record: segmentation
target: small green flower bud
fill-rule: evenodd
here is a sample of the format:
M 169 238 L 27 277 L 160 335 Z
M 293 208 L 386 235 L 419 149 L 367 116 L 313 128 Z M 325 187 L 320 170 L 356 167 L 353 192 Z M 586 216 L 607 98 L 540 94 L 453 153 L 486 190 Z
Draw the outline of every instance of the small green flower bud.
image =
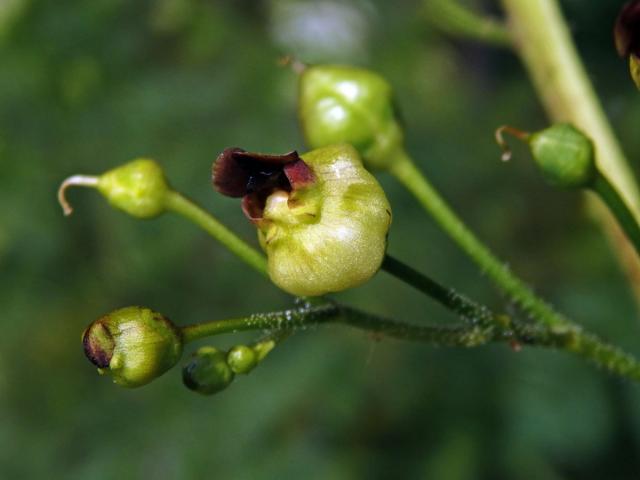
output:
M 232 371 L 237 374 L 246 374 L 255 368 L 258 362 L 258 357 L 255 351 L 251 347 L 244 345 L 237 345 L 230 349 L 227 355 L 227 362 Z
M 115 207 L 122 210 L 135 217 L 142 218 L 153 218 L 164 212 L 166 195 L 170 190 L 161 167 L 153 160 L 140 158 L 109 171 L 98 177 L 81 175 L 77 175 L 70 177 L 63 182 L 58 193 L 58 198 L 66 215 L 72 214 L 72 209 L 64 197 L 67 188 L 71 186 L 85 186 L 95 188 Z
M 191 357 L 188 362 L 183 368 L 182 375 L 185 386 L 192 390 L 205 395 L 210 395 L 223 390 L 230 385 L 234 378 L 234 373 L 227 362 L 226 355 L 222 351 L 210 346 L 205 346 L 198 349 Z
M 582 132 L 569 124 L 561 123 L 532 134 L 529 139 L 529 143 L 533 157 L 547 181 L 553 185 L 566 188 L 572 188 L 589 187 L 596 178 L 597 171 L 594 156 L 594 149 L 592 141 Z
M 338 292 L 364 283 L 377 272 L 385 254 L 387 235 L 391 221 L 391 210 L 383 190 L 375 179 L 363 166 L 357 151 L 351 145 L 341 144 L 314 150 L 300 157 L 294 152 L 281 156 L 255 154 L 236 149 L 227 149 L 218 158 L 214 167 L 214 186 L 225 195 L 243 197 L 243 209 L 248 218 L 258 227 L 259 240 L 268 257 L 268 272 L 273 282 L 284 290 L 298 296 L 318 296 L 331 292 Z
M 84 332 L 82 340 L 85 354 L 92 363 L 97 366 L 100 373 L 109 373 L 116 384 L 126 387 L 137 387 L 148 383 L 174 366 L 181 356 L 183 346 L 180 332 L 166 317 L 147 308 L 133 306 L 117 310 L 94 321 Z
M 394 105 L 391 87 L 383 77 L 371 71 L 350 66 L 330 65 L 319 65 L 305 68 L 300 75 L 299 88 L 299 116 L 307 143 L 313 149 L 341 143 L 349 143 L 359 151 L 367 167 L 373 169 L 389 169 L 397 153 L 403 149 L 403 134 Z

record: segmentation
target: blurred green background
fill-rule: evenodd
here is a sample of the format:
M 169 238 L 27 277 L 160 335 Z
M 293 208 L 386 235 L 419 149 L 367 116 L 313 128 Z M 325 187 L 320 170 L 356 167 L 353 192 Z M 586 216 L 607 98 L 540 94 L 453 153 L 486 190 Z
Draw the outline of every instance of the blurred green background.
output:
M 408 147 L 428 175 L 469 224 L 517 271 L 560 309 L 610 339 L 640 354 L 640 316 L 605 238 L 585 213 L 580 196 L 548 188 L 534 169 L 524 148 L 516 146 L 513 163 L 502 164 L 491 134 L 505 122 L 530 130 L 545 126 L 545 117 L 522 67 L 513 54 L 447 38 L 434 31 L 417 1 L 354 1 L 56 0 L 0 0 L 0 459 L 0 478 L 110 479 L 115 478 L 270 478 L 599 479 L 640 477 L 640 386 L 615 379 L 566 354 L 528 348 L 516 354 L 503 344 L 465 351 L 376 339 L 362 332 L 336 326 L 303 331 L 280 346 L 259 369 L 215 397 L 201 397 L 183 388 L 177 368 L 144 388 L 124 391 L 99 376 L 83 356 L 79 336 L 89 322 L 112 309 L 131 304 L 148 305 L 182 324 L 288 307 L 290 300 L 192 225 L 172 215 L 140 222 L 110 208 L 94 191 L 75 190 L 68 193 L 76 214 L 64 219 L 54 196 L 61 180 L 74 173 L 96 174 L 142 154 L 159 160 L 175 188 L 191 196 L 256 245 L 254 230 L 240 213 L 238 202 L 216 194 L 210 187 L 210 164 L 225 146 L 275 152 L 304 148 L 295 114 L 296 76 L 275 64 L 279 56 L 289 52 L 308 62 L 346 62 L 375 68 L 394 83 L 407 126 Z M 621 2 L 568 0 L 562 4 L 589 71 L 636 171 L 640 152 L 640 99 L 612 45 L 611 26 Z M 486 279 L 387 175 L 380 176 L 395 211 L 389 251 L 433 276 L 497 308 L 508 308 Z M 371 283 L 336 297 L 371 311 L 412 321 L 451 322 L 446 312 L 382 272 Z M 214 338 L 211 343 L 224 348 L 250 336 Z M 476 7 L 498 13 L 496 3 L 477 1 Z

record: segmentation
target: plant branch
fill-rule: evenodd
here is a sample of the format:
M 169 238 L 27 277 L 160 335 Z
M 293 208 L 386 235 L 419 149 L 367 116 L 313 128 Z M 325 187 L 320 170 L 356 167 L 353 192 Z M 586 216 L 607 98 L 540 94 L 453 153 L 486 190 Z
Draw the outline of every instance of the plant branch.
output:
M 464 320 L 470 323 L 485 326 L 497 323 L 501 325 L 509 322 L 509 318 L 505 315 L 494 315 L 488 308 L 483 305 L 478 304 L 462 295 L 451 288 L 444 286 L 393 257 L 386 255 L 381 268 L 397 278 L 410 285 L 429 296 L 459 316 Z
M 560 332 L 573 327 L 571 322 L 543 301 L 501 261 L 471 232 L 417 168 L 414 163 L 403 151 L 393 164 L 391 172 L 417 199 L 426 211 L 432 215 L 437 222 L 459 246 L 493 282 L 527 313 L 531 315 L 538 321 Z
M 554 121 L 564 121 L 573 123 L 592 138 L 596 147 L 596 159 L 599 169 L 620 193 L 636 219 L 640 216 L 640 195 L 636 181 L 599 101 L 578 54 L 556 0 L 525 1 L 521 0 L 501 0 L 507 16 L 514 45 L 531 78 L 549 117 Z M 612 227 L 610 215 L 604 208 L 591 202 L 603 228 L 608 235 L 633 286 L 636 296 L 640 301 L 640 260 L 629 251 L 633 249 L 626 240 Z
M 511 47 L 511 40 L 509 32 L 503 23 L 494 18 L 483 16 L 461 5 L 456 0 L 426 0 L 424 4 L 423 13 L 431 25 L 447 34 L 457 37 L 467 38 L 498 47 Z
M 352 308 L 331 303 L 326 303 L 321 305 L 307 306 L 276 312 L 254 314 L 246 317 L 215 321 L 188 326 L 182 328 L 183 339 L 187 342 L 215 335 L 252 330 L 282 330 L 289 331 L 317 325 L 333 323 L 346 325 L 366 331 L 376 335 L 403 340 L 417 341 L 441 346 L 474 347 L 497 342 L 507 342 L 535 346 L 548 347 L 573 353 L 586 359 L 597 366 L 622 377 L 640 381 L 640 362 L 632 356 L 588 333 L 579 328 L 572 328 L 562 332 L 555 332 L 551 329 L 525 325 L 510 327 L 468 325 L 446 326 L 426 326 L 396 321 Z
M 167 196 L 165 202 L 168 209 L 186 218 L 202 228 L 210 235 L 221 243 L 228 249 L 250 266 L 263 275 L 267 277 L 267 262 L 264 255 L 249 245 L 232 232 L 207 212 L 197 205 L 177 192 L 171 191 Z
M 637 253 L 640 254 L 640 228 L 635 218 L 618 191 L 604 176 L 598 174 L 591 189 L 596 192 L 614 215 L 620 226 L 625 232 L 628 239 L 633 245 Z

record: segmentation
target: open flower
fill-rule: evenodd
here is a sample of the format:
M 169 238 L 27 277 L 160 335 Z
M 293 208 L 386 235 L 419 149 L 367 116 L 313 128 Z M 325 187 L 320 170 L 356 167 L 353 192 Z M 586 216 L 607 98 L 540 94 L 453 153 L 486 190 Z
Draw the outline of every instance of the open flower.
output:
M 242 197 L 242 207 L 245 214 L 257 227 L 260 242 L 268 257 L 269 274 L 273 282 L 287 292 L 302 296 L 316 296 L 339 291 L 362 284 L 372 277 L 380 267 L 386 248 L 386 238 L 391 221 L 391 210 L 383 190 L 375 179 L 363 166 L 357 151 L 351 145 L 341 144 L 318 149 L 300 156 L 295 151 L 282 155 L 267 155 L 247 152 L 236 148 L 227 149 L 220 154 L 213 167 L 213 182 L 218 191 L 231 197 Z

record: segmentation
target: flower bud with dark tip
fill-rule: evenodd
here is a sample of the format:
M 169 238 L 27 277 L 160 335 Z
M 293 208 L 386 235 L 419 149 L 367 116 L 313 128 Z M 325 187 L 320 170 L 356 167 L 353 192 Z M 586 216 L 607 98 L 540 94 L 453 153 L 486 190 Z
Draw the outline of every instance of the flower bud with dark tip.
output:
M 560 123 L 530 135 L 529 142 L 532 155 L 547 181 L 552 185 L 567 188 L 586 188 L 591 186 L 597 175 L 593 143 L 585 134 L 570 124 Z
M 614 28 L 614 39 L 617 51 L 621 57 L 628 57 L 631 76 L 636 86 L 640 89 L 640 0 L 636 0 L 625 3 L 616 20 Z
M 306 141 L 311 148 L 318 148 L 340 143 L 349 143 L 359 151 L 367 168 L 384 170 L 390 168 L 398 153 L 403 150 L 403 133 L 393 100 L 391 85 L 382 77 L 366 69 L 339 65 L 318 65 L 305 68 L 300 75 L 299 86 L 299 116 Z
M 182 372 L 183 383 L 189 389 L 205 395 L 210 395 L 223 390 L 230 385 L 234 378 L 234 373 L 228 363 L 225 353 L 211 346 L 205 346 L 200 348 L 192 355 L 184 366 Z
M 97 366 L 100 373 L 109 373 L 115 383 L 124 387 L 137 387 L 148 383 L 174 366 L 181 356 L 183 344 L 180 332 L 177 327 L 164 316 L 147 308 L 133 306 L 120 309 L 110 313 L 93 322 L 83 333 L 82 340 L 85 354 L 92 363 Z
M 124 211 L 137 218 L 154 218 L 165 211 L 165 197 L 170 190 L 161 167 L 152 159 L 140 158 L 106 172 L 99 176 L 74 175 L 63 182 L 58 192 L 58 199 L 63 208 L 65 215 L 72 214 L 72 209 L 65 198 L 66 189 L 72 186 L 82 186 L 95 188 L 115 207 Z
M 385 253 L 387 235 L 391 221 L 391 210 L 383 190 L 375 179 L 363 166 L 357 151 L 350 145 L 343 144 L 321 148 L 300 156 L 295 152 L 282 155 L 268 155 L 246 152 L 240 149 L 227 149 L 217 158 L 213 169 L 214 185 L 222 194 L 242 198 L 242 206 L 245 214 L 257 227 L 260 242 L 268 257 L 268 272 L 273 282 L 285 291 L 298 296 L 318 296 L 331 292 L 337 292 L 362 284 L 371 278 L 379 269 Z
M 237 345 L 230 349 L 227 355 L 227 362 L 232 371 L 237 374 L 246 374 L 252 371 L 258 363 L 258 356 L 254 349 L 249 346 L 243 345 Z

